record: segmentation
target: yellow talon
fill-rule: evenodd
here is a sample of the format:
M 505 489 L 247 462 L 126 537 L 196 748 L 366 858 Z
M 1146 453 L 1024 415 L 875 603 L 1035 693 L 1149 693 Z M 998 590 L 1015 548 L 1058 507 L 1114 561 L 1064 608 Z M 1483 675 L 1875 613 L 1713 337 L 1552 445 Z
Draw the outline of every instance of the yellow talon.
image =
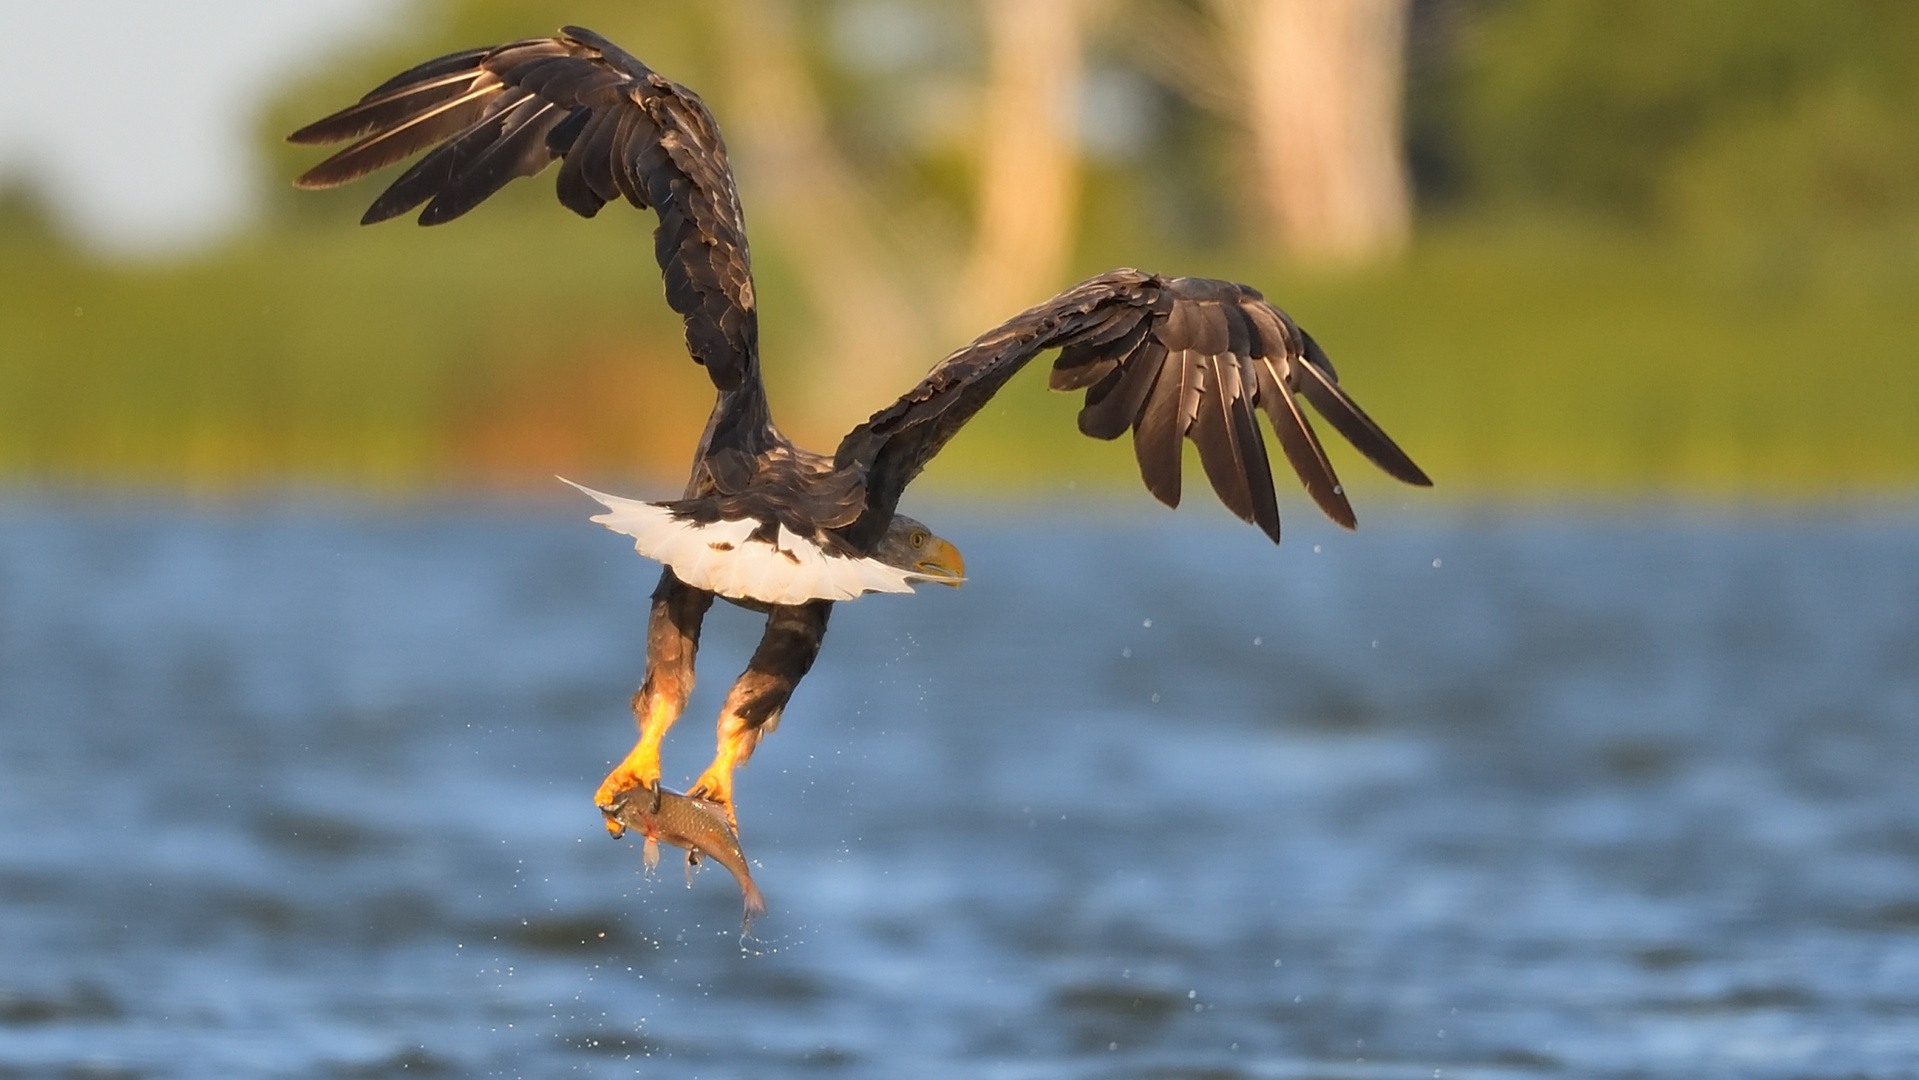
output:
M 737 832 L 737 823 L 733 805 L 730 770 L 723 771 L 710 767 L 689 790 L 688 795 L 719 805 L 723 810 L 729 823 Z
M 643 739 L 626 758 L 608 774 L 595 794 L 595 804 L 605 816 L 605 827 L 614 838 L 619 838 L 625 831 L 625 827 L 618 819 L 615 813 L 622 795 L 635 788 L 652 789 L 657 787 L 660 774 L 657 745 L 648 745 L 648 741 Z

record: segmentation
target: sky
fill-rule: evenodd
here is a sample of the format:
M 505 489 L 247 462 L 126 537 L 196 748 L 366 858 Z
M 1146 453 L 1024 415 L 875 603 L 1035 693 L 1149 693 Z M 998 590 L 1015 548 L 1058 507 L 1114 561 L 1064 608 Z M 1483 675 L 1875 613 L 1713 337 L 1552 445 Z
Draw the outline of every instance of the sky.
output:
M 260 178 L 249 145 L 257 101 L 281 81 L 376 31 L 384 16 L 398 17 L 405 0 L 0 0 L 0 42 L 6 43 L 10 91 L 0 97 L 0 184 L 22 177 L 47 196 L 67 230 L 95 248 L 122 254 L 165 254 L 211 242 L 245 222 L 257 199 Z

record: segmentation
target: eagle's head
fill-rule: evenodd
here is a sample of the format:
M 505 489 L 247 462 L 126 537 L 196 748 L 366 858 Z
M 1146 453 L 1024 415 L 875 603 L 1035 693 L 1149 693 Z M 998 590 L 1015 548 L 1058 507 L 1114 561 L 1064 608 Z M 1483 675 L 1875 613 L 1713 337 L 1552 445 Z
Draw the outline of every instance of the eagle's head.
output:
M 902 514 L 895 514 L 887 530 L 874 550 L 873 558 L 892 567 L 926 575 L 926 580 L 957 587 L 964 582 L 964 560 L 955 546 L 934 534 L 921 522 Z

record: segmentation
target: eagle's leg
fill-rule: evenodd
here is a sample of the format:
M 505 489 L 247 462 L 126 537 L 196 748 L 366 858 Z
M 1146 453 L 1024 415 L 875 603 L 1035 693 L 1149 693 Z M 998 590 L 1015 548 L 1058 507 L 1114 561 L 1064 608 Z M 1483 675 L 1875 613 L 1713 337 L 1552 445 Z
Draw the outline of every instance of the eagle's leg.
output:
M 718 720 L 718 745 L 715 758 L 689 792 L 720 804 L 733 821 L 732 771 L 749 758 L 762 737 L 776 729 L 783 709 L 800 680 L 809 671 L 821 646 L 833 602 L 819 599 L 802 605 L 771 607 L 763 636 L 747 668 L 730 690 Z
M 660 776 L 659 751 L 665 733 L 682 713 L 694 684 L 695 662 L 703 617 L 714 601 L 713 593 L 684 584 L 669 569 L 664 571 L 654 593 L 648 629 L 646 675 L 630 703 L 639 729 L 639 740 L 624 760 L 603 780 L 594 800 L 606 816 L 606 828 L 617 838 L 625 829 L 614 813 L 621 794 L 636 787 L 655 787 Z

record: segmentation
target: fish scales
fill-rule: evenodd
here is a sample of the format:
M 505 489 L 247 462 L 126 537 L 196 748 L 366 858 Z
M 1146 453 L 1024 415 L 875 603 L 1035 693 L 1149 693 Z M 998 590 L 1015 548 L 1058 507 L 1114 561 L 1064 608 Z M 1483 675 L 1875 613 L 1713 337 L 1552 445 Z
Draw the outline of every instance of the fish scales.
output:
M 657 786 L 653 788 L 634 788 L 623 794 L 611 812 L 619 823 L 640 831 L 646 838 L 645 858 L 649 869 L 658 862 L 657 843 L 664 843 L 687 850 L 689 869 L 703 856 L 727 868 L 741 887 L 744 903 L 744 923 L 749 926 L 752 918 L 767 911 L 764 900 L 753 880 L 736 832 L 720 805 Z

